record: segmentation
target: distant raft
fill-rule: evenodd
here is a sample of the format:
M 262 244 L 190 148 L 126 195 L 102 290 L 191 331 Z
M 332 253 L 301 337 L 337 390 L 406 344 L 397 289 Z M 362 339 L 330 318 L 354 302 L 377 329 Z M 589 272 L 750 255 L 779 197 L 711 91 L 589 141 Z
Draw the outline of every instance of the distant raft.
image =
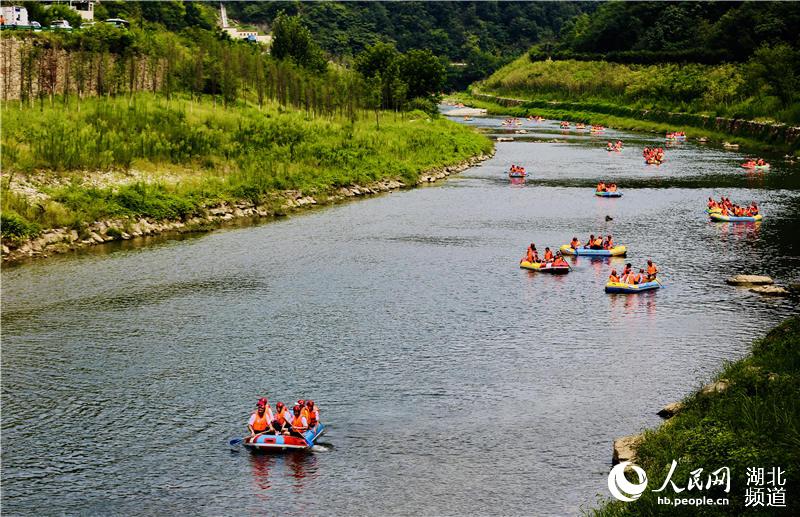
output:
M 594 249 L 581 247 L 574 249 L 569 245 L 564 245 L 560 247 L 561 254 L 585 256 L 596 256 L 600 257 L 609 256 L 616 256 L 625 257 L 627 250 L 626 246 L 618 246 L 608 249 Z
M 610 282 L 605 285 L 605 293 L 622 294 L 633 294 L 655 289 L 659 289 L 661 285 L 657 280 L 634 285 L 618 282 Z
M 520 268 L 541 272 L 544 272 L 556 274 L 567 274 L 571 269 L 569 265 L 561 265 L 557 266 L 552 263 L 546 263 L 522 261 L 520 264 Z
M 595 191 L 595 195 L 601 197 L 622 197 L 623 194 L 619 191 L 615 191 L 611 192 L 607 191 Z
M 764 217 L 760 214 L 753 216 L 739 216 L 723 215 L 717 212 L 713 212 L 709 214 L 710 219 L 717 222 L 754 222 L 761 221 Z

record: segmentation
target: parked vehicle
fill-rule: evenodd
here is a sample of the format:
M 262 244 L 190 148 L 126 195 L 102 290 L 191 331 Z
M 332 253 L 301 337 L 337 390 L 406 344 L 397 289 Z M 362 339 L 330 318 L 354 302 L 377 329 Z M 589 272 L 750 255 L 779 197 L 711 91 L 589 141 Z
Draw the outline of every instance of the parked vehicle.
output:
M 113 25 L 118 28 L 127 28 L 130 26 L 130 22 L 126 20 L 118 18 L 111 18 L 113 19 L 109 19 L 105 20 L 105 23 Z
M 72 28 L 67 20 L 53 20 L 50 25 L 50 28 L 57 29 L 70 29 Z

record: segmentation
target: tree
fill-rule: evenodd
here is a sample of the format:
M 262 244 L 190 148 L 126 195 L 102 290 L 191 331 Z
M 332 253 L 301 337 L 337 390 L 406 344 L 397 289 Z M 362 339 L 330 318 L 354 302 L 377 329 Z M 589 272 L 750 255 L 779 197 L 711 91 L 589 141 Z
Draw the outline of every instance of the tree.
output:
M 435 97 L 441 90 L 444 84 L 446 71 L 445 67 L 437 57 L 429 50 L 409 50 L 400 61 L 400 76 L 408 86 L 408 97 L 412 99 L 418 97 Z
M 397 97 L 398 92 L 402 91 L 403 87 L 399 83 L 404 82 L 399 78 L 400 72 L 400 54 L 393 44 L 381 42 L 368 47 L 356 57 L 355 68 L 366 80 L 380 78 L 380 103 L 383 108 L 395 108 L 402 97 Z
M 769 92 L 779 98 L 783 106 L 787 107 L 791 104 L 800 85 L 800 72 L 798 63 L 800 62 L 800 53 L 784 43 L 771 47 L 764 45 L 757 50 L 748 64 L 749 72 L 754 79 L 766 85 Z
M 320 72 L 324 72 L 327 68 L 327 63 L 320 48 L 313 39 L 310 31 L 302 22 L 299 16 L 288 16 L 281 12 L 275 20 L 272 29 L 272 38 L 271 52 L 274 57 L 281 60 L 288 59 L 307 69 Z

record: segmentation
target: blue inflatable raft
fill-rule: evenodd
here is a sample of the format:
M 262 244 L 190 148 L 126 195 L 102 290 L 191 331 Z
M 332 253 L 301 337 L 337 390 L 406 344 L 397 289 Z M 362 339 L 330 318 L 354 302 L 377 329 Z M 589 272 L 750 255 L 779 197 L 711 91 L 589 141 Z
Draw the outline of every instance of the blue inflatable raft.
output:
M 632 294 L 660 288 L 661 284 L 657 281 L 651 281 L 635 285 L 631 285 L 626 283 L 616 282 L 610 282 L 605 285 L 605 293 L 628 294 Z
M 595 191 L 595 195 L 601 197 L 622 197 L 622 193 L 618 191 L 611 192 L 605 191 Z
M 580 248 L 574 249 L 568 245 L 564 245 L 560 247 L 562 254 L 571 255 L 604 257 L 617 256 L 624 257 L 626 254 L 626 246 L 618 246 L 608 249 L 595 249 L 579 247 Z
M 253 451 L 259 451 L 280 452 L 286 450 L 308 450 L 313 446 L 315 441 L 325 432 L 326 428 L 324 424 L 319 423 L 314 427 L 303 433 L 303 439 L 295 435 L 284 435 L 266 434 L 258 435 L 254 438 L 246 437 L 243 442 L 243 445 Z

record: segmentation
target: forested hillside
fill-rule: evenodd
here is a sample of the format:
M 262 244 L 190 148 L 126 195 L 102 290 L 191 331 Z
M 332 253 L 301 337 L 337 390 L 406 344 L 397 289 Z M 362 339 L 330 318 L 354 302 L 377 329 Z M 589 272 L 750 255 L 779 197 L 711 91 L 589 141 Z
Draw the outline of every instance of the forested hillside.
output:
M 635 110 L 661 110 L 769 122 L 800 123 L 800 20 L 800 2 L 609 2 L 601 4 L 593 13 L 582 13 L 564 24 L 558 41 L 537 43 L 529 52 L 474 86 L 475 91 L 528 100 L 581 102 L 584 110 L 608 113 L 620 108 Z
M 451 71 L 450 84 L 452 88 L 464 87 L 470 82 L 484 77 L 500 66 L 529 49 L 531 45 L 544 41 L 553 42 L 567 22 L 580 13 L 593 11 L 597 4 L 592 2 L 490 2 L 226 2 L 229 16 L 241 22 L 268 27 L 280 12 L 299 15 L 308 26 L 319 45 L 334 58 L 346 62 L 371 45 L 381 42 L 393 43 L 402 52 L 414 49 L 426 49 L 447 61 L 466 63 L 466 67 Z

